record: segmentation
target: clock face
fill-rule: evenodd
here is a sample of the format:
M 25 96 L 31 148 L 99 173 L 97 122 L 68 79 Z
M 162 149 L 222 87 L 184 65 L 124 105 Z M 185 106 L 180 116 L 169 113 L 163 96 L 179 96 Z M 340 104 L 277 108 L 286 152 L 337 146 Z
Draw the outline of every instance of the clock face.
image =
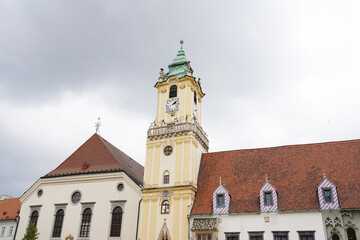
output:
M 197 106 L 194 102 L 193 104 L 193 114 L 196 119 L 197 117 Z
M 166 112 L 171 112 L 178 111 L 179 109 L 179 98 L 170 98 L 172 99 L 168 99 L 166 103 Z

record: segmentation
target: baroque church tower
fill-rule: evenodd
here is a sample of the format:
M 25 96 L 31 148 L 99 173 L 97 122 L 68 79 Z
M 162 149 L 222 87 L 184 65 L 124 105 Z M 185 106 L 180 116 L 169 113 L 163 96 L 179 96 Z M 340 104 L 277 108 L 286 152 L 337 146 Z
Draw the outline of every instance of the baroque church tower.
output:
M 161 69 L 159 78 L 155 85 L 158 90 L 156 117 L 147 134 L 146 156 L 143 195 L 141 229 L 140 240 L 167 240 L 188 239 L 188 215 L 191 209 L 197 189 L 197 181 L 201 155 L 208 150 L 208 139 L 201 126 L 201 105 L 204 94 L 201 89 L 200 80 L 193 77 L 193 71 L 182 47 L 183 41 L 181 40 L 181 47 L 173 61 L 168 67 L 170 71 L 166 73 Z

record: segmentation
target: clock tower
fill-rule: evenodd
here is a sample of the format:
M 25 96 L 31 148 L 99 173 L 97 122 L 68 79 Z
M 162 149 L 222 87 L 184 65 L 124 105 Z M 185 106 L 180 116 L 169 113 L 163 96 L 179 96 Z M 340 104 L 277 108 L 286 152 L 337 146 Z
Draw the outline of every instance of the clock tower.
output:
M 196 79 L 193 75 L 193 71 L 182 47 L 183 41 L 181 40 L 181 47 L 173 61 L 169 66 L 169 70 L 166 74 L 162 68 L 155 86 L 158 90 L 156 117 L 148 131 L 147 136 L 146 155 L 144 185 L 142 192 L 143 196 L 140 240 L 183 240 L 188 239 L 188 220 L 187 216 L 190 212 L 197 188 L 197 181 L 201 154 L 208 151 L 208 139 L 201 126 L 201 105 L 204 94 L 201 88 L 200 79 Z

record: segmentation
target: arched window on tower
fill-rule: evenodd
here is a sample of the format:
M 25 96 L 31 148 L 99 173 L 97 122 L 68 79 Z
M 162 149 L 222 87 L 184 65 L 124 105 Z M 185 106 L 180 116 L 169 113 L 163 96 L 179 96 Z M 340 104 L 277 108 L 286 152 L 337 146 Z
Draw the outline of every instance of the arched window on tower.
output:
M 80 237 L 89 237 L 90 229 L 91 220 L 92 214 L 92 210 L 90 208 L 86 208 L 83 212 L 81 226 L 80 233 Z
M 197 104 L 197 100 L 196 91 L 194 91 L 194 103 Z
M 32 212 L 30 219 L 30 223 L 33 222 L 34 222 L 35 227 L 37 225 L 37 221 L 39 216 L 38 210 L 37 212 L 36 210 Z
M 169 184 L 169 181 L 170 175 L 168 171 L 165 171 L 163 177 L 163 184 Z
M 122 208 L 118 206 L 119 207 L 115 207 L 112 213 L 111 231 L 110 236 L 111 237 L 120 237 L 121 230 L 122 216 L 122 212 L 123 214 Z
M 54 224 L 52 237 L 56 238 L 57 237 L 61 237 L 61 233 L 63 221 L 64 215 L 64 210 L 60 209 L 56 212 L 55 218 L 55 222 Z
M 161 209 L 161 213 L 164 214 L 168 214 L 170 210 L 170 205 L 168 200 L 164 200 L 162 203 Z
M 176 85 L 173 85 L 170 87 L 169 98 L 177 97 L 177 86 Z
M 348 228 L 347 231 L 348 240 L 357 240 L 355 230 L 352 228 Z

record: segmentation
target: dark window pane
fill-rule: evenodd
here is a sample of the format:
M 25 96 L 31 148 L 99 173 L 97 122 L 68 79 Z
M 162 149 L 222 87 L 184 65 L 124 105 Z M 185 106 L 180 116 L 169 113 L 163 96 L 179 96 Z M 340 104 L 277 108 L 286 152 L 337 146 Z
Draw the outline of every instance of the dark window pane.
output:
M 335 233 L 332 237 L 332 240 L 339 240 L 339 236 L 336 234 Z
M 348 240 L 356 240 L 357 238 L 356 237 L 355 230 L 352 228 L 350 228 L 347 230 Z
M 164 184 L 168 184 L 169 182 L 169 175 L 164 175 Z
M 38 215 L 39 217 L 38 211 L 34 210 L 36 211 L 33 211 L 31 215 L 30 222 L 34 222 L 35 227 L 37 225 Z
M 194 102 L 196 105 L 197 101 L 196 92 L 194 90 Z
M 265 202 L 264 200 L 265 203 L 265 206 L 270 206 L 274 205 L 272 203 L 272 193 L 270 192 L 265 192 L 264 196 L 265 200 L 264 198 Z
M 61 235 L 62 223 L 63 225 L 64 212 L 61 208 L 60 210 L 58 210 L 55 217 L 55 221 L 53 231 L 53 233 L 52 237 L 60 237 Z
M 174 85 L 170 87 L 169 98 L 172 98 L 177 96 L 177 87 L 178 86 Z
M 111 230 L 110 237 L 120 237 L 121 228 L 122 218 L 122 211 L 121 207 L 117 207 L 113 209 L 112 217 Z
M 218 196 L 217 194 L 217 203 L 218 207 L 224 207 L 224 195 L 223 194 L 219 194 Z
M 89 235 L 92 212 L 90 208 L 86 208 L 83 213 L 81 226 L 80 233 L 80 237 L 88 237 Z
M 324 193 L 325 202 L 332 202 L 331 191 L 330 189 L 326 189 L 325 188 Z

